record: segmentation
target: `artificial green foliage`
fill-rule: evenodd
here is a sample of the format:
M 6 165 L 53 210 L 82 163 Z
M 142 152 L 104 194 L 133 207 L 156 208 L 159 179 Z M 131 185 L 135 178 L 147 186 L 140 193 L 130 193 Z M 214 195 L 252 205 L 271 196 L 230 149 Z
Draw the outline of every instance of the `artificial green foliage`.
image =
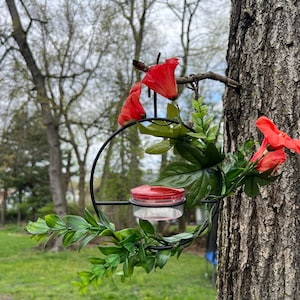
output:
M 166 115 L 168 119 L 177 120 L 177 121 L 181 121 L 180 112 L 179 108 L 178 107 L 178 106 L 173 103 L 168 103 L 167 107 L 167 111 Z
M 151 154 L 161 154 L 165 153 L 171 149 L 173 147 L 174 143 L 168 139 L 169 140 L 162 140 L 162 141 L 157 143 L 150 146 L 146 149 L 146 153 Z
M 260 192 L 260 187 L 263 186 L 267 185 L 275 181 L 279 176 L 274 176 L 272 175 L 273 171 L 273 169 L 271 169 L 265 172 L 261 173 L 260 173 L 255 170 L 246 177 L 243 182 L 244 186 L 244 191 L 249 197 L 253 197 L 257 196 Z
M 195 207 L 201 205 L 207 208 L 207 220 L 197 226 L 192 232 L 179 234 L 168 237 L 164 237 L 157 233 L 153 224 L 146 220 L 140 220 L 137 228 L 127 228 L 120 230 L 116 230 L 114 224 L 110 223 L 101 210 L 99 212 L 99 221 L 90 213 L 86 209 L 84 217 L 69 215 L 61 218 L 53 214 L 29 223 L 26 229 L 37 240 L 46 240 L 54 235 L 60 236 L 65 247 L 76 244 L 80 250 L 95 238 L 99 239 L 99 257 L 91 257 L 89 260 L 92 266 L 90 271 L 86 271 L 78 273 L 80 281 L 76 283 L 82 293 L 86 291 L 89 285 L 96 286 L 100 284 L 103 278 L 119 275 L 122 281 L 133 274 L 135 268 L 140 267 L 148 273 L 157 268 L 163 268 L 171 256 L 180 256 L 184 248 L 190 245 L 198 238 L 206 234 L 210 229 L 213 216 L 216 212 L 216 206 L 218 202 L 234 193 L 238 189 L 244 190 L 248 196 L 253 197 L 257 195 L 261 186 L 266 185 L 274 181 L 277 177 L 273 175 L 273 169 L 261 173 L 256 170 L 257 163 L 250 163 L 249 159 L 253 152 L 254 143 L 249 140 L 234 153 L 224 154 L 220 146 L 216 144 L 218 128 L 214 125 L 213 118 L 207 116 L 207 108 L 201 99 L 197 101 L 193 99 L 194 112 L 192 116 L 193 129 L 182 123 L 178 107 L 173 104 L 168 105 L 167 115 L 170 120 L 154 120 L 150 125 L 145 126 L 138 122 L 136 123 L 141 133 L 163 138 L 160 142 L 150 146 L 146 151 L 153 154 L 161 154 L 171 150 L 181 158 L 170 163 L 162 170 L 154 184 L 178 188 L 185 188 L 188 207 Z
M 205 99 L 201 98 L 197 100 L 192 100 L 192 104 L 194 108 L 195 112 L 192 115 L 193 122 L 193 126 L 195 131 L 195 133 L 189 133 L 190 136 L 202 139 L 205 142 L 213 142 L 215 141 L 217 137 L 218 127 L 217 125 L 212 125 L 214 118 L 211 116 L 207 116 L 208 108 L 207 106 L 202 104 L 204 100 Z
M 62 245 L 66 247 L 76 244 L 79 249 L 95 238 L 104 238 L 99 247 L 99 257 L 90 257 L 89 260 L 92 266 L 90 271 L 79 272 L 78 274 L 80 281 L 76 283 L 82 293 L 84 293 L 89 285 L 98 284 L 105 277 L 110 277 L 114 274 L 119 275 L 122 280 L 132 275 L 135 267 L 141 267 L 148 273 L 157 268 L 162 268 L 167 262 L 170 257 L 176 254 L 181 255 L 183 241 L 190 243 L 195 237 L 196 232 L 179 234 L 171 237 L 162 237 L 157 234 L 154 226 L 148 221 L 144 220 L 140 220 L 139 227 L 116 230 L 112 229 L 112 225 L 108 223 L 106 225 L 99 222 L 86 210 L 84 217 L 73 215 L 67 215 L 61 218 L 54 214 L 48 215 L 43 219 L 39 219 L 35 222 L 29 222 L 26 229 L 37 241 L 45 240 L 54 235 L 62 237 Z M 118 267 L 121 263 L 123 267 L 121 272 Z M 166 246 L 166 249 L 160 246 Z

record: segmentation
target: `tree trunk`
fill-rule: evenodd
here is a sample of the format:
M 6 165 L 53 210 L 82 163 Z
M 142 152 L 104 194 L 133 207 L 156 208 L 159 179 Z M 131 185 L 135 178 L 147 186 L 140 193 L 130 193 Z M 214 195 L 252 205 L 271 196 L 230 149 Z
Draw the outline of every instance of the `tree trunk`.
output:
M 45 79 L 37 65 L 27 41 L 27 32 L 23 29 L 19 15 L 14 0 L 6 0 L 7 5 L 12 19 L 13 29 L 13 36 L 26 63 L 27 67 L 31 74 L 33 83 L 37 92 L 37 100 L 41 108 L 44 126 L 46 126 L 47 138 L 49 146 L 50 165 L 49 167 L 50 185 L 54 204 L 55 212 L 61 216 L 67 213 L 67 207 L 62 170 L 62 160 L 60 147 L 58 122 L 53 115 L 50 107 L 51 99 L 48 98 L 46 90 Z
M 86 192 L 85 181 L 86 171 L 85 166 L 85 162 L 82 162 L 78 160 L 79 164 L 79 182 L 78 186 L 79 192 L 78 211 L 78 214 L 83 216 L 84 215 L 85 205 L 85 199 L 86 195 L 85 190 Z
M 0 215 L 1 221 L 1 226 L 4 226 L 6 223 L 6 204 L 8 193 L 6 186 L 3 190 L 3 194 L 2 201 L 0 201 L 1 206 L 0 211 L 1 209 L 1 217 Z
M 300 28 L 299 23 L 300 1 L 292 1 L 232 0 L 231 26 L 227 58 L 228 62 L 227 76 L 241 83 L 241 90 L 226 89 L 224 100 L 225 134 L 225 151 L 233 151 L 246 139 L 253 138 L 261 142 L 262 138 L 255 126 L 255 121 L 260 115 L 265 115 L 274 121 L 279 128 L 294 138 L 300 138 L 300 124 L 299 120 L 300 108 L 300 78 Z M 300 156 L 288 151 L 287 160 L 281 171 L 283 176 L 261 192 L 261 196 L 252 199 L 240 193 L 233 197 L 224 200 L 220 213 L 219 234 L 218 240 L 219 260 L 217 285 L 218 291 L 218 299 L 262 299 L 299 299 L 300 291 L 300 274 L 299 270 L 300 258 L 299 236 L 300 237 L 299 211 L 300 193 Z

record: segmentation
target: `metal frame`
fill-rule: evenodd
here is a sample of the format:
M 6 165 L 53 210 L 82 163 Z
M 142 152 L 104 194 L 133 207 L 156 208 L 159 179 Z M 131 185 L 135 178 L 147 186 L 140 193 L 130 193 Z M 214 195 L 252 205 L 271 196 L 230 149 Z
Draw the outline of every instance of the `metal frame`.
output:
M 179 120 L 174 120 L 165 118 L 152 117 L 154 118 L 147 118 L 137 121 L 133 121 L 118 129 L 104 142 L 98 151 L 92 165 L 90 179 L 90 194 L 93 206 L 98 218 L 100 217 L 98 206 L 105 205 L 112 205 L 116 206 L 121 205 L 137 205 L 131 201 L 96 201 L 95 197 L 94 188 L 94 175 L 96 167 L 102 153 L 106 147 L 111 141 L 114 138 L 119 134 L 128 128 L 139 123 L 148 122 L 155 123 L 155 121 L 164 121 L 169 122 L 175 124 L 180 124 Z M 214 205 L 212 209 L 212 218 L 218 213 L 219 209 L 220 202 L 216 200 L 204 200 L 200 202 Z M 149 246 L 148 249 L 152 251 L 167 250 L 175 248 L 173 244 L 168 245 L 153 246 Z M 201 228 L 197 233 L 198 236 L 205 231 L 209 225 L 209 221 L 210 220 L 206 219 Z M 179 242 L 179 246 L 186 246 L 192 242 L 193 238 L 189 239 L 184 239 Z M 182 124 L 194 133 L 194 129 L 183 123 Z M 177 206 L 177 202 L 175 205 L 168 205 L 168 207 Z M 180 203 L 181 205 L 185 203 Z M 154 205 L 150 207 L 155 207 Z
M 96 167 L 102 153 L 105 149 L 107 145 L 111 142 L 111 140 L 128 128 L 139 123 L 148 122 L 155 123 L 155 121 L 164 121 L 175 124 L 180 124 L 180 122 L 179 121 L 166 118 L 161 118 L 156 117 L 152 118 L 146 118 L 138 121 L 134 121 L 127 124 L 125 126 L 118 129 L 104 142 L 97 153 L 92 165 L 90 179 L 90 194 L 93 206 L 96 213 L 99 218 L 99 213 L 98 206 L 105 205 L 131 205 L 129 204 L 137 205 L 131 201 L 96 201 L 95 197 L 94 188 L 94 175 Z M 186 128 L 194 132 L 194 130 L 186 124 L 182 123 Z M 173 205 L 166 205 L 169 207 L 173 206 L 177 206 L 178 204 L 177 203 Z

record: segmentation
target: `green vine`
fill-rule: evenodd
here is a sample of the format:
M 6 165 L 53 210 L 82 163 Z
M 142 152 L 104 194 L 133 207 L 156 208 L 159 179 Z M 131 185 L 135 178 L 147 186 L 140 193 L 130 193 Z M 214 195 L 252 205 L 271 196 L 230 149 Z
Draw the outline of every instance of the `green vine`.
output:
M 114 274 L 120 276 L 122 280 L 132 275 L 135 267 L 141 267 L 148 273 L 157 268 L 163 268 L 170 257 L 175 255 L 179 257 L 185 247 L 189 246 L 198 238 L 204 235 L 209 231 L 213 214 L 217 213 L 218 203 L 224 198 L 231 195 L 239 188 L 243 189 L 248 196 L 253 197 L 259 193 L 259 187 L 268 184 L 278 178 L 273 173 L 273 168 L 261 173 L 256 170 L 257 162 L 250 163 L 249 158 L 253 152 L 254 142 L 249 141 L 240 147 L 236 153 L 224 154 L 220 146 L 216 145 L 218 126 L 213 124 L 213 118 L 207 116 L 207 108 L 203 103 L 203 99 L 193 100 L 194 113 L 192 115 L 193 131 L 189 130 L 187 126 L 181 122 L 179 107 L 173 104 L 168 105 L 167 118 L 176 120 L 178 124 L 171 123 L 167 121 L 158 121 L 147 126 L 137 122 L 138 127 L 141 133 L 164 138 L 161 142 L 153 144 L 145 150 L 152 154 L 160 154 L 172 150 L 181 157 L 180 161 L 172 162 L 162 170 L 157 180 L 154 184 L 172 187 L 184 187 L 187 192 L 187 205 L 191 208 L 211 202 L 214 204 L 205 204 L 207 208 L 207 220 L 200 224 L 191 233 L 182 233 L 167 237 L 160 235 L 149 221 L 140 219 L 136 228 L 128 228 L 120 230 L 115 230 L 114 224 L 110 223 L 100 210 L 99 221 L 87 209 L 83 217 L 72 215 L 67 215 L 62 218 L 54 214 L 47 215 L 44 219 L 40 218 L 34 222 L 30 222 L 25 229 L 38 241 L 45 241 L 54 236 L 61 237 L 63 246 L 67 247 L 76 244 L 80 250 L 96 238 L 102 237 L 98 247 L 100 253 L 99 257 L 89 257 L 91 267 L 90 271 L 79 272 L 79 281 L 73 284 L 79 287 L 81 293 L 85 292 L 90 285 L 98 285 L 104 277 L 110 277 Z

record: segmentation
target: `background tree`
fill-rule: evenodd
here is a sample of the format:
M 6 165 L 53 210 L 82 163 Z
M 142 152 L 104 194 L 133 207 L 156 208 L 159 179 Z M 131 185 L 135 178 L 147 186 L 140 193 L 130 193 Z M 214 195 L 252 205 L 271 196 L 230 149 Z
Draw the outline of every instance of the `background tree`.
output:
M 1 137 L 0 149 L 1 155 L 0 162 L 1 160 L 0 176 L 2 185 L 7 196 L 10 190 L 9 196 L 10 204 L 17 213 L 17 219 L 19 223 L 25 217 L 35 218 L 37 214 L 38 209 L 42 207 L 51 201 L 49 186 L 49 178 L 48 171 L 49 157 L 45 130 L 40 116 L 36 114 L 30 116 L 26 110 L 19 110 L 12 119 L 9 127 L 3 133 Z M 5 217 L 3 213 L 1 220 L 4 226 L 5 221 Z M 9 199 L 6 196 L 5 203 Z M 4 203 L 2 209 L 5 212 Z
M 63 182 L 61 153 L 58 128 L 58 121 L 53 114 L 50 106 L 51 100 L 47 93 L 45 78 L 38 66 L 35 60 L 27 39 L 27 34 L 32 24 L 32 20 L 31 18 L 27 28 L 25 28 L 21 22 L 20 16 L 14 1 L 12 0 L 7 0 L 6 2 L 11 16 L 13 28 L 12 36 L 15 40 L 28 69 L 28 73 L 31 74 L 34 87 L 37 93 L 36 98 L 42 110 L 43 121 L 46 127 L 47 137 L 49 148 L 49 153 L 50 165 L 49 169 L 50 183 L 56 213 L 63 216 L 67 211 Z
M 140 59 L 150 64 L 154 64 L 159 51 L 163 52 L 161 61 L 172 55 L 184 56 L 180 41 L 180 34 L 172 28 L 183 28 L 185 33 L 192 19 L 197 26 L 189 27 L 192 34 L 185 39 L 191 58 L 196 55 L 195 48 L 200 49 L 202 33 L 198 32 L 201 24 L 196 22 L 200 14 L 205 13 L 205 2 L 183 1 L 182 19 L 189 21 L 182 26 L 180 19 L 169 20 L 170 10 L 165 1 L 87 1 L 41 2 L 33 0 L 21 1 L 6 0 L 7 4 L 1 11 L 8 13 L 7 6 L 12 7 L 16 21 L 13 25 L 23 25 L 13 30 L 12 23 L 9 18 L 1 19 L 0 37 L 1 41 L 1 86 L 1 104 L 6 110 L 1 110 L 1 116 L 5 115 L 5 122 L 10 122 L 12 112 L 18 109 L 28 101 L 38 103 L 33 109 L 42 111 L 47 132 L 52 134 L 53 142 L 49 148 L 58 160 L 50 159 L 51 171 L 59 170 L 58 178 L 54 173 L 50 177 L 62 193 L 58 193 L 64 200 L 67 187 L 72 179 L 78 181 L 79 193 L 79 211 L 83 210 L 86 191 L 86 173 L 90 165 L 90 157 L 94 157 L 95 145 L 101 144 L 117 127 L 116 118 L 133 83 L 142 76 L 132 68 L 132 58 Z M 127 198 L 130 187 L 140 184 L 142 175 L 141 164 L 142 154 L 137 133 L 133 130 L 128 131 L 128 135 L 117 143 L 109 145 L 107 155 L 96 176 L 102 177 L 99 186 L 101 197 L 106 200 L 110 198 L 121 199 Z M 32 53 L 29 65 L 21 54 L 22 46 L 28 63 L 28 54 Z M 111 185 L 120 182 L 120 178 L 125 178 L 117 189 Z M 165 32 L 164 27 L 168 19 L 170 31 Z M 20 37 L 19 46 L 13 37 Z M 146 107 L 151 101 L 145 100 Z M 113 191 L 118 193 L 106 195 Z M 40 80 L 34 81 L 33 76 Z M 38 81 L 41 86 L 36 87 Z
M 67 209 L 65 197 L 68 176 L 69 170 L 65 170 L 62 154 L 62 149 L 71 148 L 78 165 L 79 189 L 79 207 L 82 211 L 84 207 L 86 164 L 91 139 L 95 136 L 94 122 L 101 119 L 102 113 L 105 109 L 99 111 L 96 116 L 89 113 L 85 114 L 88 101 L 91 97 L 96 97 L 96 93 L 85 93 L 87 88 L 94 82 L 94 75 L 100 63 L 103 53 L 107 53 L 108 46 L 111 42 L 109 31 L 110 27 L 106 26 L 108 21 L 101 14 L 106 15 L 111 21 L 111 14 L 106 10 L 106 6 L 93 2 L 86 6 L 72 1 L 66 1 L 58 10 L 57 3 L 50 6 L 40 4 L 33 2 L 26 3 L 20 2 L 17 7 L 15 1 L 6 1 L 12 18 L 13 31 L 12 35 L 16 42 L 26 64 L 22 61 L 15 50 L 15 46 L 8 35 L 6 39 L 13 47 L 8 47 L 3 57 L 13 58 L 19 73 L 24 72 L 23 82 L 32 81 L 35 93 L 30 95 L 40 105 L 48 138 L 50 158 L 50 177 L 51 189 L 56 212 L 61 215 L 65 213 Z M 62 29 L 65 34 L 65 39 L 60 38 Z
M 150 0 L 145 0 L 142 2 L 132 0 L 127 3 L 120 1 L 112 1 L 118 12 L 119 18 L 117 22 L 119 28 L 126 29 L 120 36 L 117 43 L 118 56 L 116 56 L 116 61 L 120 61 L 115 66 L 114 70 L 117 75 L 115 82 L 115 92 L 118 91 L 119 96 L 115 102 L 115 106 L 111 109 L 112 117 L 109 123 L 113 131 L 118 127 L 117 118 L 133 84 L 141 80 L 141 74 L 132 67 L 132 59 L 140 60 L 142 52 L 153 40 L 148 19 L 152 8 L 156 1 Z M 104 166 L 102 172 L 101 180 L 97 195 L 102 200 L 127 200 L 130 195 L 129 193 L 130 189 L 142 183 L 142 171 L 140 167 L 141 152 L 140 147 L 140 139 L 136 127 L 132 127 L 125 131 L 120 139 L 114 139 L 110 142 L 104 155 Z M 118 227 L 130 226 L 136 222 L 128 211 L 127 207 L 122 209 L 110 206 L 112 207 L 105 207 L 104 210 Z M 122 52 L 118 51 L 122 48 Z
M 300 2 L 242 1 L 233 0 L 230 27 L 229 45 L 227 58 L 228 62 L 227 76 L 240 82 L 241 86 L 240 90 L 226 89 L 224 100 L 225 132 L 225 147 L 227 151 L 235 150 L 238 144 L 247 138 L 262 139 L 255 127 L 255 121 L 260 115 L 265 115 L 272 119 L 279 128 L 294 138 L 299 139 L 300 126 L 299 122 L 300 108 L 299 96 L 300 52 L 299 38 L 300 32 L 298 22 L 300 11 Z M 240 194 L 224 201 L 220 213 L 219 238 L 218 299 L 298 299 L 300 292 L 300 275 L 299 268 L 300 254 L 299 247 L 300 225 L 299 219 L 300 165 L 299 156 L 290 154 L 279 180 L 265 189 L 261 195 L 252 199 Z

